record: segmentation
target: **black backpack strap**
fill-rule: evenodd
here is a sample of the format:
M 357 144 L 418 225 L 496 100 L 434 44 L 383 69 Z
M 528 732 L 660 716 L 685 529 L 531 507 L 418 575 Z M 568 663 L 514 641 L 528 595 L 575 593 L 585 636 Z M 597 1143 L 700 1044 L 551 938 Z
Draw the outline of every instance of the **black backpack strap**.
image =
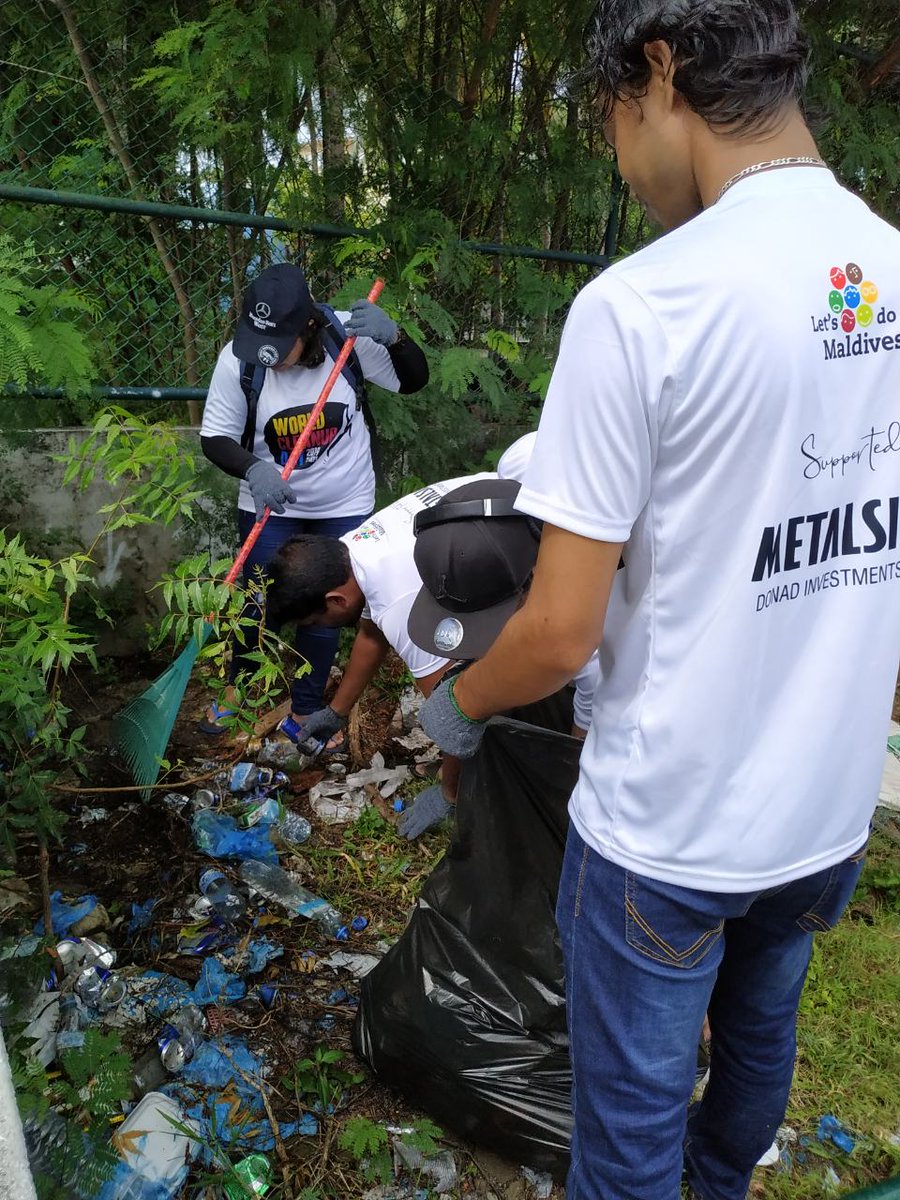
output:
M 247 416 L 240 445 L 252 454 L 255 440 L 257 410 L 259 398 L 265 379 L 266 367 L 246 361 L 241 362 L 240 384 L 247 402 Z
M 376 477 L 380 481 L 382 477 L 382 460 L 380 440 L 376 424 L 367 393 L 364 374 L 357 354 L 353 348 L 342 370 L 342 375 L 355 392 L 358 405 L 369 432 L 372 452 L 373 465 Z M 342 323 L 331 306 L 319 303 L 318 307 L 327 320 L 322 330 L 323 343 L 329 356 L 336 361 L 347 338 L 347 333 Z

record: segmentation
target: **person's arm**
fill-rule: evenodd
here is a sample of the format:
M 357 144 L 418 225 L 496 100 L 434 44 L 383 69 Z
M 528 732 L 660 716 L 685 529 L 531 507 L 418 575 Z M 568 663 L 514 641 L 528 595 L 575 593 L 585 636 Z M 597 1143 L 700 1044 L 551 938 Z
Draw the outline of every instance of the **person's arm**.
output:
M 329 706 L 340 716 L 346 717 L 375 675 L 390 649 L 389 644 L 377 626 L 370 620 L 363 618 L 360 623 L 342 679 Z
M 249 468 L 254 462 L 259 461 L 255 456 L 230 437 L 222 436 L 205 436 L 201 434 L 200 440 L 202 452 L 208 460 L 224 472 L 236 478 L 244 479 Z
M 388 353 L 399 382 L 399 394 L 410 394 L 421 390 L 429 382 L 429 369 L 426 357 L 422 349 L 401 328 L 397 341 L 388 347 Z
M 453 699 L 466 717 L 479 722 L 500 712 L 544 698 L 569 682 L 601 642 L 607 604 L 622 550 L 622 544 L 597 541 L 545 524 L 532 584 L 525 605 L 513 615 L 488 653 L 457 677 L 453 686 Z

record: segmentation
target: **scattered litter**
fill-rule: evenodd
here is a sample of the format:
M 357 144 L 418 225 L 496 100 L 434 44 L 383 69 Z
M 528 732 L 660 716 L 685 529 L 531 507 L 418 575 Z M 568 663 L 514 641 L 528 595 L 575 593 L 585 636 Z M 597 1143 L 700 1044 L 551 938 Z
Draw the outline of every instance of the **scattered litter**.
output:
M 54 933 L 58 936 L 66 936 L 70 931 L 73 925 L 93 910 L 98 904 L 97 896 L 86 895 L 69 904 L 62 900 L 62 893 L 58 890 L 50 896 L 51 908 L 51 917 Z M 42 936 L 45 934 L 44 922 L 42 917 L 34 926 L 34 932 Z
M 525 1181 L 528 1188 L 529 1200 L 550 1200 L 553 1184 L 552 1176 L 548 1173 L 537 1172 L 524 1165 L 521 1169 L 521 1174 Z
M 826 1187 L 830 1190 L 837 1189 L 841 1184 L 841 1180 L 839 1176 L 831 1165 L 826 1169 L 823 1180 Z
M 369 954 L 361 954 L 342 951 L 336 951 L 322 961 L 326 964 L 336 969 L 347 969 L 355 978 L 361 978 L 368 974 L 381 961 L 380 957 Z
M 310 789 L 309 797 L 312 808 L 323 821 L 330 824 L 348 823 L 356 820 L 369 802 L 368 787 L 376 787 L 381 797 L 387 800 L 411 777 L 407 766 L 392 768 L 385 767 L 383 754 L 377 753 L 372 758 L 371 766 L 340 779 L 330 780 L 326 777 Z
M 71 925 L 70 932 L 73 936 L 83 937 L 89 934 L 110 929 L 111 921 L 106 909 L 102 904 L 98 903 L 84 916 Z
M 28 886 L 25 881 L 17 877 L 7 877 L 0 885 L 0 911 L 8 911 L 19 906 L 28 905 L 30 899 Z
M 262 765 L 283 769 L 300 770 L 309 762 L 309 758 L 301 754 L 297 745 L 287 739 L 265 739 L 262 743 L 257 756 L 257 762 Z
M 158 898 L 151 898 L 142 905 L 131 903 L 132 916 L 127 928 L 127 936 L 131 937 L 151 924 L 153 912 L 158 902 Z
M 264 1196 L 268 1191 L 273 1181 L 273 1171 L 268 1159 L 262 1154 L 253 1154 L 239 1162 L 231 1168 L 232 1177 L 226 1178 L 222 1189 L 227 1200 L 245 1200 L 249 1196 Z
M 351 919 L 351 929 L 356 932 L 360 932 L 366 929 L 369 923 L 368 918 L 359 914 Z
M 111 1144 L 121 1157 L 111 1178 L 105 1181 L 97 1200 L 128 1200 L 132 1197 L 152 1196 L 154 1200 L 166 1200 L 177 1195 L 187 1178 L 190 1161 L 196 1152 L 195 1128 L 174 1100 L 158 1092 L 150 1092 L 143 1097 L 112 1137 Z
M 361 1200 L 427 1200 L 429 1194 L 428 1189 L 417 1188 L 412 1185 L 399 1186 L 393 1185 L 373 1187 L 362 1194 Z
M 190 803 L 189 797 L 181 793 L 174 792 L 165 794 L 160 801 L 164 806 L 175 812 L 182 812 L 187 808 Z
M 29 1056 L 35 1058 L 42 1066 L 47 1067 L 55 1059 L 57 1051 L 56 1036 L 60 1016 L 59 999 L 59 992 L 38 993 L 24 1014 L 25 1027 L 22 1035 L 26 1042 L 32 1042 L 27 1051 Z
M 102 822 L 108 818 L 109 814 L 107 809 L 100 807 L 85 808 L 80 811 L 78 820 L 81 825 L 85 826 L 97 822 Z
M 406 733 L 410 731 L 419 723 L 419 714 L 425 698 L 416 686 L 410 686 L 403 691 L 399 699 L 398 709 L 402 728 Z
M 260 1090 L 264 1073 L 262 1061 L 239 1039 L 232 1035 L 224 1035 L 215 1042 L 203 1042 L 179 1076 L 164 1090 L 182 1100 L 185 1111 L 200 1129 L 201 1153 L 208 1166 L 215 1163 L 213 1147 L 217 1145 L 239 1147 L 248 1151 L 266 1152 L 274 1148 L 275 1140 Z M 304 1114 L 298 1121 L 280 1123 L 279 1132 L 283 1140 L 298 1134 L 310 1136 L 318 1133 L 318 1121 L 310 1114 Z M 207 1099 L 206 1088 L 219 1094 Z
M 263 937 L 251 940 L 242 951 L 236 948 L 231 947 L 223 951 L 221 956 L 233 970 L 239 970 L 241 974 L 258 974 L 272 960 L 283 955 L 284 951 L 282 947 Z
M 822 1142 L 830 1142 L 843 1152 L 848 1154 L 853 1151 L 855 1144 L 855 1138 L 838 1119 L 831 1114 L 827 1114 L 821 1117 L 816 1134 L 817 1139 Z
M 260 984 L 257 989 L 257 995 L 261 1004 L 268 1010 L 271 1010 L 275 1005 L 278 993 L 278 986 L 270 984 Z
M 777 1137 L 769 1148 L 758 1160 L 756 1164 L 757 1167 L 767 1167 L 775 1165 L 779 1161 L 781 1152 Z
M 446 1150 L 427 1156 L 420 1150 L 403 1142 L 401 1138 L 395 1138 L 393 1145 L 395 1174 L 399 1175 L 405 1169 L 416 1173 L 419 1177 L 426 1176 L 433 1180 L 433 1190 L 439 1194 L 447 1192 L 456 1184 L 458 1171 L 455 1159 L 452 1152 Z
M 204 960 L 200 977 L 193 990 L 193 1001 L 202 1007 L 211 1004 L 220 1004 L 244 998 L 246 992 L 246 983 L 237 976 L 227 971 L 216 958 L 208 958 Z
M 241 829 L 231 816 L 207 808 L 197 812 L 192 819 L 192 831 L 197 848 L 215 858 L 235 857 L 241 859 L 257 859 L 267 862 L 277 863 L 279 857 L 269 834 L 269 826 L 257 825 L 249 829 Z
M 286 909 L 291 916 L 301 915 L 316 922 L 322 932 L 341 941 L 348 939 L 349 932 L 340 913 L 323 899 L 317 896 L 278 866 L 252 860 L 242 863 L 241 878 L 266 899 Z
M 422 728 L 417 725 L 409 733 L 402 736 L 398 736 L 392 739 L 404 748 L 412 752 L 429 749 L 433 749 L 440 753 L 434 742 L 428 736 Z

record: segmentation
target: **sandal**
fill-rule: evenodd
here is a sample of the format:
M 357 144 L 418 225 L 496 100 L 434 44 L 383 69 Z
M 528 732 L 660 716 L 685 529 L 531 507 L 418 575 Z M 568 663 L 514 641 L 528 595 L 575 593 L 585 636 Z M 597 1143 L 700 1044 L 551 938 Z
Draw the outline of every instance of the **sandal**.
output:
M 217 723 L 223 719 L 234 716 L 236 711 L 228 708 L 220 708 L 217 702 L 213 701 L 210 708 L 197 725 L 198 731 L 211 736 L 220 736 L 229 732 L 231 728 Z

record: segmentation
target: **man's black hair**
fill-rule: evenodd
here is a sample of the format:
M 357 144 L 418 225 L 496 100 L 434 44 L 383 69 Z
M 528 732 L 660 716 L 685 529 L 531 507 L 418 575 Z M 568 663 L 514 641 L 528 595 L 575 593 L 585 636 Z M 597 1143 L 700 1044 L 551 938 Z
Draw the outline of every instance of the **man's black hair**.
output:
M 268 565 L 267 572 L 269 583 L 266 593 L 266 608 L 269 621 L 277 624 L 302 619 L 324 611 L 327 593 L 345 584 L 351 576 L 349 551 L 344 543 L 337 538 L 310 534 L 301 534 L 293 537 L 282 545 Z
M 585 31 L 585 48 L 590 61 L 577 80 L 596 88 L 607 120 L 616 99 L 641 98 L 650 83 L 650 68 L 643 47 L 659 39 L 670 46 L 674 60 L 673 85 L 691 108 L 712 127 L 739 135 L 766 129 L 790 101 L 800 101 L 807 77 L 808 45 L 792 0 L 599 0 Z

